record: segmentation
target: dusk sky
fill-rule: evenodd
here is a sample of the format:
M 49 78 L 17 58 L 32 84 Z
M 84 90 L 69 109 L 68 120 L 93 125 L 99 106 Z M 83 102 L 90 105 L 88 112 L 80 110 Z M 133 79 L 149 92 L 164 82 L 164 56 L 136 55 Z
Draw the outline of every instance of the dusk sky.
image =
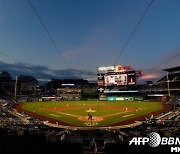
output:
M 105 66 L 114 65 L 115 61 L 121 50 L 131 34 L 151 0 L 31 0 L 31 1 L 60 50 L 69 67 L 65 63 L 53 44 L 29 3 L 28 0 L 0 0 L 0 71 L 6 70 L 14 76 L 21 74 L 27 75 L 31 75 L 39 79 L 64 78 L 73 78 L 72 70 L 77 78 L 82 78 L 90 80 L 96 80 L 96 71 L 98 66 Z M 144 72 L 143 80 L 156 80 L 163 76 L 162 69 L 171 67 L 180 66 L 180 0 L 154 0 L 151 6 L 125 49 L 115 64 L 122 65 L 130 65 L 135 69 L 142 69 Z

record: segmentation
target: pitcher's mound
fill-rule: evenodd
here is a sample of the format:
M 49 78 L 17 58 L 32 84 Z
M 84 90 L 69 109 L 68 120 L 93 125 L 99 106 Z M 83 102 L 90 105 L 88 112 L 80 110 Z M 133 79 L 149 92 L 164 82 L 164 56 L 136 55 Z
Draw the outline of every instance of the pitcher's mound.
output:
M 96 112 L 96 110 L 92 110 L 90 107 L 88 110 L 85 111 L 91 113 L 92 112 Z

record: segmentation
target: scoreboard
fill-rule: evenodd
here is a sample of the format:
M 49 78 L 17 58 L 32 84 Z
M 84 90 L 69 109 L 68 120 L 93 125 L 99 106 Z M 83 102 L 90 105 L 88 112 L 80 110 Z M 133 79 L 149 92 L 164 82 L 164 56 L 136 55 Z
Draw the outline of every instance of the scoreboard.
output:
M 132 85 L 136 85 L 136 79 L 140 73 L 141 75 L 142 73 L 142 71 L 137 71 L 133 70 L 130 66 L 124 66 L 116 65 L 116 66 L 98 67 L 97 70 L 97 75 L 98 85 L 99 87 L 110 86 L 115 86 Z

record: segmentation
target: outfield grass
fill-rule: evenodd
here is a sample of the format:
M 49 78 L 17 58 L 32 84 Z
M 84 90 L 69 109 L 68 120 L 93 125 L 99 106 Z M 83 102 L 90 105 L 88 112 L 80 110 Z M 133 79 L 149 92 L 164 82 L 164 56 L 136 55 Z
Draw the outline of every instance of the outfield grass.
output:
M 107 126 L 120 122 L 134 118 L 140 116 L 163 109 L 163 107 L 162 103 L 156 102 L 138 102 L 132 101 L 134 102 L 124 101 L 98 101 L 100 102 L 94 101 L 61 101 L 59 102 L 37 102 L 25 103 L 22 105 L 22 109 L 26 111 L 27 111 L 40 115 L 63 122 L 71 124 L 75 126 L 88 126 L 90 125 L 90 121 L 86 119 L 85 121 L 79 120 L 78 117 L 87 117 L 88 113 L 92 115 L 94 117 L 99 117 L 104 119 L 100 121 L 92 121 L 93 126 Z M 90 109 L 95 111 L 96 112 L 92 112 L 90 113 L 86 111 Z

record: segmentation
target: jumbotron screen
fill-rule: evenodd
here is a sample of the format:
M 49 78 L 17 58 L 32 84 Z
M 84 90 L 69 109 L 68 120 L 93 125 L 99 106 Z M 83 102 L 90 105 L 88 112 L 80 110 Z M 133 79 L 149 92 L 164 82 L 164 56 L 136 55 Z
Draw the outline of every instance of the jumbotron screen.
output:
M 114 75 L 106 75 L 104 76 L 104 80 L 105 86 L 118 85 L 127 85 L 127 74 L 118 74 Z
M 118 65 L 114 66 L 100 67 L 97 68 L 97 73 L 98 85 L 99 87 L 108 86 L 114 86 L 131 85 L 135 85 L 136 83 L 136 71 L 132 70 L 133 69 L 129 66 L 123 66 Z

